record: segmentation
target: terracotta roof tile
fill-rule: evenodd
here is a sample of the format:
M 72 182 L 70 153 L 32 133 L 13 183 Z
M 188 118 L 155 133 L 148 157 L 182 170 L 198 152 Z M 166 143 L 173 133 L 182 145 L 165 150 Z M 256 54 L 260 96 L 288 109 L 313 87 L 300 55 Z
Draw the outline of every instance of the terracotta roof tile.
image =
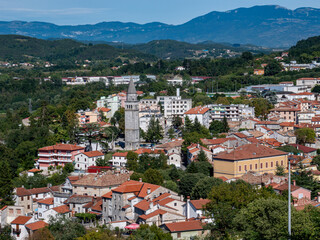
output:
M 317 149 L 301 145 L 297 144 L 288 144 L 298 149 L 299 150 L 300 150 L 305 153 L 309 153 L 317 151 Z
M 90 151 L 88 152 L 84 152 L 83 154 L 89 157 L 91 157 L 104 156 L 104 154 L 102 152 L 98 151 Z
M 33 231 L 43 228 L 49 225 L 49 224 L 43 221 L 38 221 L 36 222 L 25 225 L 27 226 L 25 227 Z
M 53 208 L 52 209 L 58 213 L 62 214 L 66 213 L 71 212 L 71 211 L 67 205 L 63 205 Z
M 107 193 L 101 196 L 104 198 L 112 198 L 112 191 L 111 191 Z M 128 200 L 129 200 L 129 199 L 128 198 Z
M 29 221 L 31 218 L 32 220 L 32 217 L 24 216 L 19 216 L 10 223 L 12 224 L 16 224 L 23 225 Z
M 168 228 L 170 232 L 174 232 L 195 231 L 204 229 L 202 223 L 198 220 L 194 220 L 196 221 L 188 221 L 172 223 L 165 223 L 164 225 Z
M 159 210 L 156 210 L 151 213 L 146 215 L 144 214 L 139 216 L 139 218 L 143 219 L 145 220 L 158 215 L 162 215 L 168 212 L 161 209 L 157 209 Z
M 150 203 L 146 200 L 144 199 L 135 205 L 133 206 L 144 211 L 148 210 L 150 207 Z
M 190 203 L 198 210 L 203 209 L 203 206 L 210 202 L 210 200 L 208 199 L 200 199 L 198 200 L 190 200 Z
M 48 205 L 53 205 L 54 201 L 54 198 L 48 198 L 38 201 L 38 203 Z
M 189 110 L 184 113 L 185 114 L 204 114 L 209 111 L 210 111 L 210 109 L 206 107 L 198 106 L 197 107 L 189 109 Z
M 128 152 L 117 152 L 112 155 L 112 156 L 121 157 L 127 157 Z
M 84 150 L 84 147 L 78 146 L 79 145 L 67 144 L 57 144 L 55 145 L 49 146 L 38 149 L 40 151 L 58 150 L 60 150 L 66 151 L 67 150 L 71 151 L 80 150 Z
M 287 153 L 282 151 L 270 148 L 257 144 L 248 144 L 239 147 L 229 153 L 225 152 L 221 153 L 214 157 L 214 159 L 220 159 L 231 160 L 235 161 L 238 160 L 251 159 L 265 157 L 278 156 L 283 155 L 287 155 Z

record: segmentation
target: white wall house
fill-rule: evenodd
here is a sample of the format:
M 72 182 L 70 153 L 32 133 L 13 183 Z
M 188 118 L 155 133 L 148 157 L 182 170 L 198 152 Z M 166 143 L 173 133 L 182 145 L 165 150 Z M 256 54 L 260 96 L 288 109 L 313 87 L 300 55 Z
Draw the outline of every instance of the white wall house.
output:
M 85 152 L 75 155 L 75 160 L 74 165 L 75 163 L 75 170 L 81 172 L 85 172 L 88 168 L 90 166 L 96 166 L 96 160 L 100 158 L 103 159 L 104 159 L 104 155 L 102 152 L 98 151 L 88 151 L 90 152 Z
M 127 156 L 128 152 L 117 152 L 112 155 L 112 159 L 109 161 L 112 165 L 113 166 L 117 168 L 125 167 L 127 163 Z
M 193 122 L 194 122 L 196 118 L 197 118 L 201 125 L 206 126 L 204 127 L 209 128 L 210 114 L 210 109 L 206 107 L 197 106 L 197 107 L 189 109 L 189 110 L 184 113 L 184 117 L 186 118 L 187 117 Z

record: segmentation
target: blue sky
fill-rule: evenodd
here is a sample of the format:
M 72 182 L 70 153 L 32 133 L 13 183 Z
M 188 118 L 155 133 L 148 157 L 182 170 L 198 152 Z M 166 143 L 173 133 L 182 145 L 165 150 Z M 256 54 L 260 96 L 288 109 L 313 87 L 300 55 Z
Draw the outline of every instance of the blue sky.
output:
M 112 1 L 108 0 L 44 0 L 0 0 L 0 21 L 22 20 L 27 21 L 40 21 L 51 22 L 60 25 L 68 24 L 72 25 L 83 24 L 92 24 L 104 21 L 115 21 L 144 23 L 156 21 L 172 24 L 181 24 L 193 18 L 207 13 L 213 11 L 224 11 L 242 7 L 250 7 L 256 5 L 279 5 L 290 9 L 294 9 L 300 7 L 309 7 L 320 8 L 320 1 L 316 0 L 221 0 L 128 0 L 116 0 Z

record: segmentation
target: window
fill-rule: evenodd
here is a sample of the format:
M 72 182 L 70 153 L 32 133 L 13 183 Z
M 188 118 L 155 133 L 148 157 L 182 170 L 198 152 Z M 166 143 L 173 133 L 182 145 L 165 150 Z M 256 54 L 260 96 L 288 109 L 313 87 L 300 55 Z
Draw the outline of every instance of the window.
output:
M 250 164 L 250 170 L 252 170 L 252 164 Z
M 244 165 L 244 170 L 247 171 L 247 165 Z
M 241 172 L 241 166 L 239 166 L 239 172 Z
M 268 168 L 268 162 L 266 162 L 266 168 Z
M 84 187 L 84 189 L 87 189 L 87 187 Z
M 21 197 L 21 201 L 24 201 L 24 197 Z
M 181 233 L 179 231 L 177 234 L 177 238 L 181 238 Z
M 271 169 L 273 166 L 273 162 L 271 162 Z
M 174 206 L 177 206 L 177 203 L 174 203 Z
M 255 164 L 255 169 L 258 169 L 258 164 Z
M 27 209 L 30 209 L 30 205 L 29 206 L 28 204 Z
M 299 194 L 298 198 L 301 199 L 303 198 L 303 193 L 299 193 Z
M 281 166 L 283 166 L 283 159 L 281 162 Z
M 261 163 L 260 166 L 261 170 L 263 167 L 263 163 Z
M 276 162 L 276 166 L 279 166 L 279 162 L 277 160 Z

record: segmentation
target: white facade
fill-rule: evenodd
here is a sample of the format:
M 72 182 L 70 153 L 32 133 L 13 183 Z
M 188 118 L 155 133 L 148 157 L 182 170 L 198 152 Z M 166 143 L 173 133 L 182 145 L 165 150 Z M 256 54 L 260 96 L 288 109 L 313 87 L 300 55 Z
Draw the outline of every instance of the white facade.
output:
M 147 114 L 139 117 L 140 127 L 145 133 L 148 129 L 151 119 L 154 118 L 157 120 L 159 120 L 160 125 L 164 128 L 164 119 L 162 114 Z
M 104 159 L 104 154 L 100 152 L 96 151 L 92 151 L 94 152 L 85 152 L 75 155 L 74 167 L 76 171 L 78 171 L 83 172 L 87 170 L 89 166 L 96 166 L 96 160 L 99 158 Z M 90 154 L 93 153 L 93 156 Z
M 196 118 L 200 123 L 202 125 L 206 127 L 207 128 L 209 128 L 210 116 L 210 109 L 205 107 L 195 107 L 186 112 L 184 116 L 189 118 L 192 122 L 194 122 Z
M 255 112 L 254 107 L 251 107 L 247 105 L 241 104 L 221 105 L 223 104 L 213 104 L 206 106 L 211 109 L 211 119 L 214 120 L 223 120 L 224 116 L 226 117 L 228 121 L 240 121 L 245 119 L 252 118 L 255 116 Z
M 109 115 L 113 116 L 116 111 L 120 108 L 121 104 L 121 102 L 119 98 L 116 94 L 112 94 L 114 95 L 110 95 L 107 97 L 104 96 L 97 100 L 97 108 L 100 108 L 105 107 L 111 109 L 111 114 Z
M 113 166 L 117 168 L 125 167 L 127 162 L 126 154 L 125 156 L 120 154 L 115 153 L 114 155 L 113 153 L 112 159 L 108 161 L 113 165 L 111 166 Z
M 167 163 L 170 167 L 170 165 L 174 165 L 178 168 L 181 168 L 181 155 L 178 153 L 172 152 L 174 153 L 168 154 L 168 158 Z
M 182 86 L 183 82 L 183 79 L 181 77 L 177 76 L 176 76 L 172 79 L 168 79 L 167 82 L 169 85 L 177 86 L 176 85 Z
M 312 88 L 316 85 L 320 84 L 320 78 L 299 78 L 301 79 L 297 79 L 296 82 L 297 85 L 306 85 L 311 88 Z

